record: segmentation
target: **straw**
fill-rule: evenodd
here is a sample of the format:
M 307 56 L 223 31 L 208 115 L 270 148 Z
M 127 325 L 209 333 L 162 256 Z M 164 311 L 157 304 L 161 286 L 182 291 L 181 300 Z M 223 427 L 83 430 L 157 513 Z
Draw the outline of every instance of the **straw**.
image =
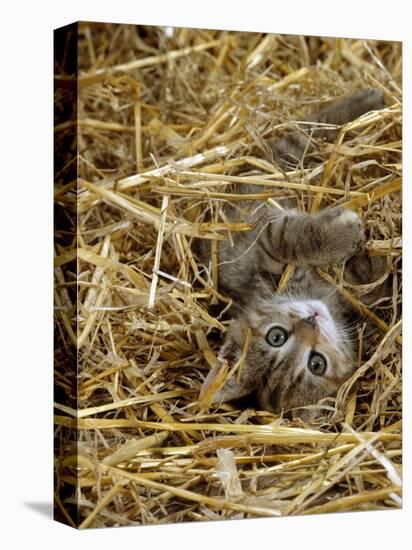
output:
M 402 416 L 401 328 L 402 324 L 402 148 L 401 43 L 174 28 L 85 23 L 79 24 L 79 73 L 78 122 L 57 112 L 55 138 L 64 158 L 56 169 L 55 197 L 58 226 L 55 247 L 55 380 L 56 518 L 86 528 L 351 511 L 401 508 Z M 228 327 L 230 299 L 221 291 L 218 273 L 220 241 L 235 242 L 236 233 L 252 230 L 244 213 L 264 201 L 278 209 L 282 198 L 295 198 L 299 208 L 309 213 L 338 205 L 358 211 L 365 228 L 365 249 L 373 260 L 383 260 L 385 275 L 357 286 L 344 278 L 341 265 L 323 269 L 320 275 L 360 311 L 369 324 L 357 326 L 361 344 L 357 369 L 336 395 L 310 407 L 311 424 L 292 415 L 256 410 L 251 403 L 213 404 L 213 395 L 231 375 L 240 376 L 252 335 L 246 331 L 242 355 L 234 365 L 217 358 Z M 314 110 L 369 86 L 379 87 L 385 93 L 386 107 L 340 127 L 333 142 L 317 140 L 317 157 L 313 164 L 286 171 L 272 158 L 267 142 L 290 132 Z M 60 105 L 73 79 L 57 65 L 56 103 Z M 276 291 L 284 290 L 296 266 L 287 266 Z M 200 261 L 200 248 L 211 250 L 210 263 Z M 228 219 L 227 206 L 240 213 L 237 220 Z M 69 144 L 76 133 L 78 156 Z M 209 386 L 200 390 L 212 369 Z M 244 195 L 242 184 L 255 186 Z M 72 174 L 77 162 L 78 180 Z

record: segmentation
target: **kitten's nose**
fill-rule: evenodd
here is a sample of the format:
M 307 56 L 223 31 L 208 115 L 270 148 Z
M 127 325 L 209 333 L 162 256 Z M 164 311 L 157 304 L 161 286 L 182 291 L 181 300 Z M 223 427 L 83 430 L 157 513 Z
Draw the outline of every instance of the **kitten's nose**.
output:
M 303 319 L 302 318 L 303 323 L 306 323 L 316 330 L 317 327 L 316 316 L 315 314 Z
M 311 346 L 315 346 L 318 341 L 320 330 L 319 332 L 319 327 L 315 319 L 317 315 L 313 315 L 308 317 L 300 319 L 295 326 L 295 334 L 297 338 L 301 341 L 311 345 Z

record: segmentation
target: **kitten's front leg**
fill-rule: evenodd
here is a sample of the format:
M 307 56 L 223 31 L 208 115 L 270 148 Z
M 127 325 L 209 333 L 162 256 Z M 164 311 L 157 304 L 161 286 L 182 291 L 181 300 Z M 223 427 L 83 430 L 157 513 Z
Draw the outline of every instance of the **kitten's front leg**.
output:
M 390 276 L 391 270 L 387 263 L 387 259 L 382 256 L 369 256 L 366 249 L 363 249 L 351 257 L 345 266 L 344 279 L 352 285 L 360 285 L 371 284 L 381 280 L 379 284 L 371 288 L 369 292 L 361 295 L 361 301 L 366 305 L 370 305 L 375 301 L 382 297 L 391 295 L 391 278 Z
M 364 236 L 362 222 L 358 215 L 353 211 L 339 207 L 323 210 L 316 214 L 309 214 L 293 210 L 285 213 L 268 223 L 261 235 L 262 247 L 265 253 L 274 260 L 289 263 L 301 263 L 316 266 L 326 266 L 332 263 L 342 261 L 354 255 L 363 246 Z

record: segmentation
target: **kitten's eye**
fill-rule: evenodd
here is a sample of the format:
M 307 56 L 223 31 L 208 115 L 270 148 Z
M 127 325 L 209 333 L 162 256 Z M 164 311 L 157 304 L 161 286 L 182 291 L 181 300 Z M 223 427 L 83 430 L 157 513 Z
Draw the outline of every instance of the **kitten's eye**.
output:
M 266 339 L 267 343 L 273 347 L 280 347 L 287 341 L 288 337 L 288 333 L 281 327 L 273 327 L 267 332 Z
M 326 360 L 321 354 L 316 352 L 312 352 L 310 355 L 308 362 L 308 366 L 310 371 L 315 375 L 320 376 L 324 374 L 326 370 L 327 364 Z

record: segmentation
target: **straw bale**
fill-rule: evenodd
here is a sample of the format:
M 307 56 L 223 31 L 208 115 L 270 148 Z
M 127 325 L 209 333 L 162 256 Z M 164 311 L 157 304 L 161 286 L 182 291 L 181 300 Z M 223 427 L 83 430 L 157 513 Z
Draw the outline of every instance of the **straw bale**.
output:
M 89 23 L 80 23 L 78 33 L 79 96 L 76 112 L 71 120 L 56 119 L 56 146 L 65 146 L 74 131 L 77 142 L 78 181 L 72 172 L 73 162 L 63 157 L 56 170 L 55 298 L 56 302 L 56 517 L 83 528 L 397 508 L 401 507 L 401 460 L 402 394 L 401 375 L 402 253 L 401 200 L 402 148 L 401 43 L 382 41 Z M 379 283 L 358 287 L 343 279 L 340 268 L 321 273 L 375 324 L 372 334 L 365 334 L 363 325 L 358 327 L 360 341 L 359 368 L 334 398 L 324 400 L 314 423 L 230 404 L 210 407 L 207 395 L 200 396 L 201 385 L 216 362 L 218 349 L 227 327 L 228 298 L 219 292 L 217 273 L 217 243 L 251 227 L 244 223 L 229 223 L 224 214 L 225 202 L 270 200 L 296 195 L 301 208 L 311 212 L 337 203 L 359 211 L 365 223 L 368 251 L 384 260 L 387 291 L 371 304 L 362 303 L 363 295 Z M 314 109 L 369 86 L 382 88 L 387 106 L 345 125 L 336 141 L 319 143 L 319 161 L 307 168 L 284 173 L 268 153 L 267 140 L 285 133 Z M 210 270 L 199 265 L 195 243 L 204 238 L 213 242 Z M 57 66 L 56 104 L 63 100 L 71 77 Z M 240 183 L 254 183 L 260 190 L 246 196 L 236 191 Z M 77 210 L 77 228 L 69 223 L 67 212 Z M 280 287 L 286 286 L 292 267 L 285 271 Z

